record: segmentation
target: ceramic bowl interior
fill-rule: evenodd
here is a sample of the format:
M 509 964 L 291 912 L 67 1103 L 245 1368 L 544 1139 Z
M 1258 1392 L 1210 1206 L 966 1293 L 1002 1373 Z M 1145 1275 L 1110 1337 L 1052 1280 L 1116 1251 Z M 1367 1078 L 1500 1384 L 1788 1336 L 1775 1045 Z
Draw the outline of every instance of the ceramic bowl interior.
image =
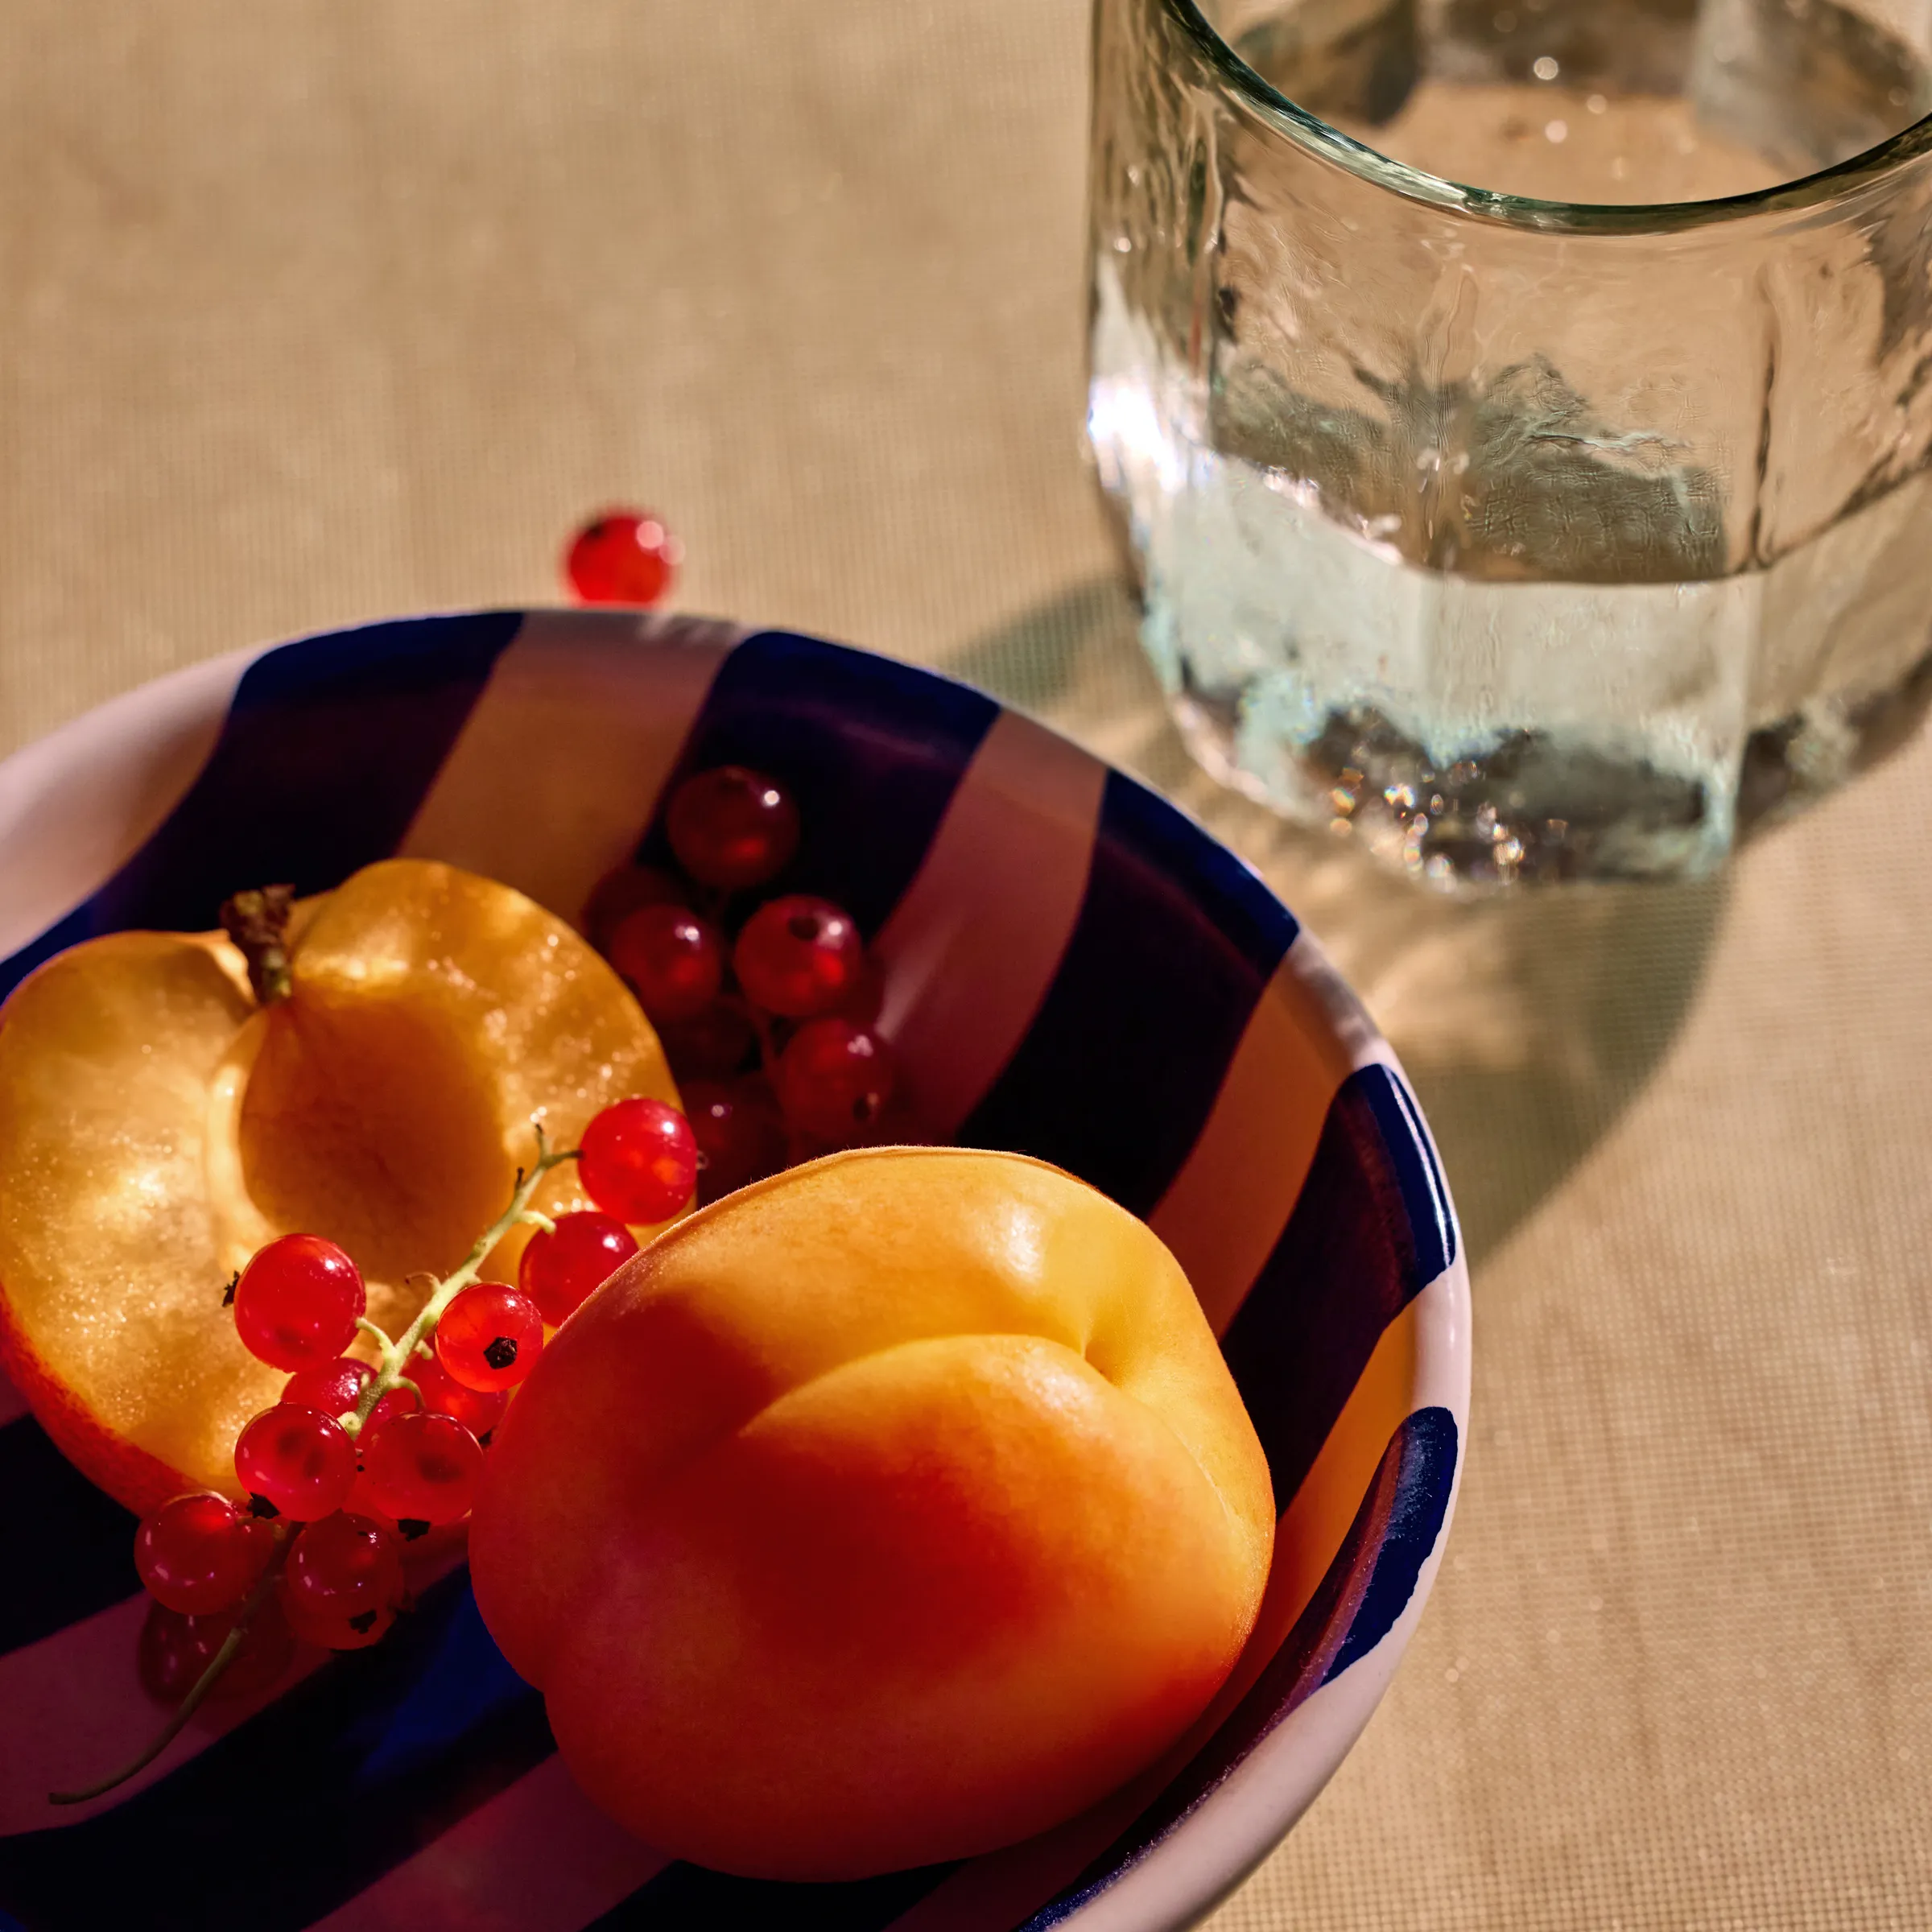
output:
M 886 965 L 886 1030 L 935 1137 L 1028 1152 L 1066 1166 L 1151 1222 L 1189 1272 L 1269 1455 L 1281 1516 L 1274 1567 L 1258 1627 L 1233 1680 L 1182 1746 L 1114 1799 L 1043 1839 L 964 1864 L 811 1889 L 746 1883 L 664 1860 L 592 1812 L 557 1765 L 540 1703 L 495 1653 L 457 1569 L 379 1647 L 323 1662 L 275 1699 L 212 1707 L 142 1779 L 88 1808 L 51 1812 L 44 1791 L 122 1755 L 155 1722 L 133 1674 L 142 1610 L 129 1551 L 132 1521 L 62 1463 L 16 1398 L 0 1389 L 0 1480 L 10 1570 L 0 1604 L 0 1920 L 43 1932 L 116 1926 L 259 1932 L 287 1929 L 800 1926 L 975 1932 L 1062 1926 L 1146 1930 L 1190 1923 L 1266 1853 L 1333 1772 L 1387 1684 L 1438 1563 L 1459 1475 L 1468 1390 L 1468 1292 L 1453 1215 L 1430 1137 L 1392 1054 L 1293 917 L 1254 874 L 1171 805 L 1027 719 L 941 677 L 814 639 L 620 613 L 546 613 L 416 620 L 316 638 L 202 666 L 116 700 L 0 767 L 0 995 L 56 949 L 124 927 L 204 929 L 231 890 L 280 879 L 312 893 L 388 853 L 440 857 L 506 881 L 572 919 L 608 867 L 662 849 L 661 803 L 681 771 L 730 760 L 778 772 L 799 797 L 807 840 L 786 881 L 849 906 Z

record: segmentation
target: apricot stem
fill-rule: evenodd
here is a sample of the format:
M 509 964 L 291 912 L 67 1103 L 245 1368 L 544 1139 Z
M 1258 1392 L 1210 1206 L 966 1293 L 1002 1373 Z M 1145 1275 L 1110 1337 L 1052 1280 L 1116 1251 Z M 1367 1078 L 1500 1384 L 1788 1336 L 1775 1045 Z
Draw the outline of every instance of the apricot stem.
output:
M 283 883 L 237 893 L 221 906 L 218 915 L 222 928 L 246 957 L 251 989 L 259 1005 L 265 1007 L 291 997 L 293 980 L 286 939 L 294 905 L 294 887 Z
M 233 1628 L 166 1724 L 138 1756 L 116 1773 L 93 1785 L 77 1791 L 48 1794 L 48 1802 L 60 1806 L 89 1802 L 136 1776 L 159 1757 L 190 1720 L 240 1651 L 254 1618 L 276 1584 L 290 1543 L 288 1525 L 275 1525 L 276 1551 L 237 1612 Z
M 579 1158 L 580 1150 L 548 1150 L 541 1125 L 534 1123 L 538 1155 L 533 1167 L 518 1170 L 510 1205 L 477 1240 L 462 1264 L 435 1286 L 410 1327 L 393 1342 L 371 1323 L 358 1324 L 379 1338 L 383 1356 L 375 1376 L 364 1386 L 353 1414 L 345 1418 L 342 1425 L 353 1439 L 359 1434 L 382 1396 L 404 1380 L 401 1371 L 419 1349 L 426 1355 L 432 1353 L 427 1343 L 443 1312 L 458 1294 L 474 1282 L 487 1256 L 510 1229 L 526 1222 L 555 1225 L 529 1204 L 544 1177 L 555 1167 Z

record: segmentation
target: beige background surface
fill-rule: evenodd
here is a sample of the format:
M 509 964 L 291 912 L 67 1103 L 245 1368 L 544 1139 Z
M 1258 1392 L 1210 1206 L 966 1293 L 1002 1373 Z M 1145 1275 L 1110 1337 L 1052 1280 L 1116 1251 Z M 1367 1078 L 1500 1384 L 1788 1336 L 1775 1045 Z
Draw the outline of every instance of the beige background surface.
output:
M 1932 745 L 1752 850 L 1724 885 L 1455 908 L 1415 898 L 1208 794 L 1162 721 L 1080 466 L 1081 209 L 1086 25 L 1082 0 L 0 0 L 0 749 L 151 674 L 238 644 L 378 613 L 550 597 L 559 539 L 607 498 L 656 503 L 688 540 L 685 607 L 811 628 L 967 672 L 1181 792 L 1267 869 L 1340 956 L 1407 1058 L 1443 1142 L 1478 1269 L 1473 1451 L 1449 1558 L 1407 1665 L 1360 1748 L 1289 1843 L 1212 1922 L 1236 1928 L 1932 1926 Z

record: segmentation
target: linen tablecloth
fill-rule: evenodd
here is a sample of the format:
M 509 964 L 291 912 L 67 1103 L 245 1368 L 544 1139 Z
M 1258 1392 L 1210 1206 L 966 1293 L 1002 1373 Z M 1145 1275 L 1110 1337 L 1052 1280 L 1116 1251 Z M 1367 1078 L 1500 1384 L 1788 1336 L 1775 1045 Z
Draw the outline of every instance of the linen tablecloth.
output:
M 1080 448 L 1086 23 L 1084 0 L 576 0 L 562 7 L 490 0 L 0 1 L 0 750 L 151 675 L 233 646 L 376 615 L 554 597 L 555 552 L 574 522 L 609 500 L 656 505 L 687 541 L 683 608 L 820 631 L 968 675 L 1169 788 L 1264 869 L 1336 955 L 1406 1058 L 1441 1141 L 1476 1264 L 1476 1360 L 1472 1454 L 1443 1577 L 1393 1691 L 1328 1791 L 1216 1928 L 1924 1928 L 1932 1922 L 1932 745 L 1922 741 L 1706 886 L 1451 906 L 1367 873 L 1345 848 L 1286 834 L 1191 770 L 1139 658 Z

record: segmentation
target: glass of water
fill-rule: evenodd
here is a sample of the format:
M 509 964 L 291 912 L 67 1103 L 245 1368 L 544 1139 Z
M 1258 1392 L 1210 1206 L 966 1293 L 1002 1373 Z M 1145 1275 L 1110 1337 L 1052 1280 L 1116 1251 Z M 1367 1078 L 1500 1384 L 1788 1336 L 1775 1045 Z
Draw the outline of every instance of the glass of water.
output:
M 1829 789 L 1897 741 L 1932 694 L 1932 0 L 1096 0 L 1089 436 L 1145 593 L 1144 638 L 1195 753 L 1224 780 L 1436 882 L 1696 874 L 1719 863 L 1741 830 Z

